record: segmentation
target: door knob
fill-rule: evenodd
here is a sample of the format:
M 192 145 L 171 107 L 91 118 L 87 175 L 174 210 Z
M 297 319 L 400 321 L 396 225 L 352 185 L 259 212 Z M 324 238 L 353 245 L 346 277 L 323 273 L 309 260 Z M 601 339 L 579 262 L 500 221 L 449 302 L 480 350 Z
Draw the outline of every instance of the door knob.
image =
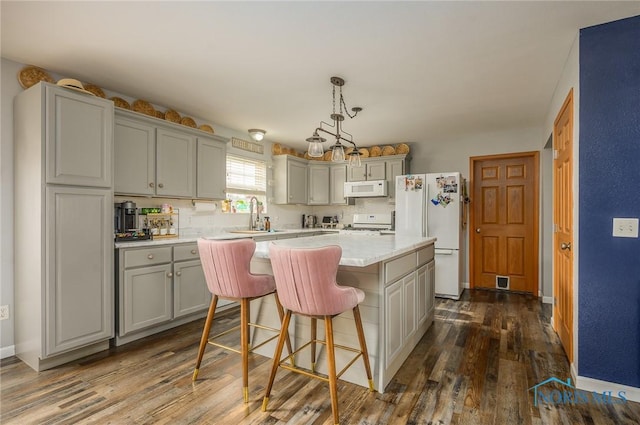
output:
M 562 251 L 563 250 L 571 250 L 571 243 L 561 243 L 560 247 Z
M 475 232 L 476 230 L 476 233 L 480 233 L 481 231 L 481 229 L 480 228 L 476 228 Z

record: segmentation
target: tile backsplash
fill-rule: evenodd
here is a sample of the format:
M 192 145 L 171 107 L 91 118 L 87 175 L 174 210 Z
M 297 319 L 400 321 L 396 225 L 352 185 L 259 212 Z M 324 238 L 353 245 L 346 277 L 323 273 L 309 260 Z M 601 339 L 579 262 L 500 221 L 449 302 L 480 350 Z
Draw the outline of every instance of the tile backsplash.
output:
M 177 199 L 115 196 L 114 202 L 134 201 L 137 208 L 159 207 L 163 204 L 171 204 L 179 213 L 178 233 L 182 236 L 192 237 L 212 235 L 233 230 L 246 229 L 249 225 L 249 218 L 247 214 L 234 213 L 221 213 L 221 201 L 196 201 Z M 272 229 L 292 229 L 302 227 L 302 214 L 312 214 L 317 216 L 319 221 L 325 216 L 337 216 L 341 225 L 352 224 L 352 215 L 358 213 L 388 213 L 395 209 L 395 205 L 389 204 L 386 198 L 357 198 L 354 206 L 315 206 L 293 205 L 280 205 L 268 204 L 266 213 L 261 215 L 270 217 Z

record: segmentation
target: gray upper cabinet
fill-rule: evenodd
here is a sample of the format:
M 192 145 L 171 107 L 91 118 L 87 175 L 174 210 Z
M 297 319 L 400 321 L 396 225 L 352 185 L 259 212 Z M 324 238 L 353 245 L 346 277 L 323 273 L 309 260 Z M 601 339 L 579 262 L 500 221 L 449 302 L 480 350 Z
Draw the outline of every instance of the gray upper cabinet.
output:
M 45 145 L 46 155 L 46 183 L 53 184 L 77 185 L 112 188 L 113 120 L 114 107 L 112 102 L 106 102 L 102 99 L 78 93 L 72 90 L 49 85 L 45 86 L 46 94 L 46 141 Z
M 330 205 L 347 205 L 349 201 L 348 199 L 344 197 L 344 183 L 346 182 L 347 174 L 347 164 L 339 164 L 337 165 L 332 165 L 329 167 L 330 175 Z
M 395 179 L 397 176 L 406 174 L 405 169 L 405 160 L 401 159 L 396 159 L 392 160 L 386 160 L 386 178 L 388 182 L 388 199 L 390 203 L 395 203 Z
M 225 199 L 226 179 L 226 144 L 210 139 L 197 137 L 197 167 L 196 189 L 198 198 L 221 199 Z
M 156 129 L 156 195 L 164 197 L 195 197 L 195 157 L 196 149 L 194 136 L 189 135 L 161 128 Z
M 329 169 L 326 165 L 317 165 L 309 164 L 308 168 L 309 184 L 308 205 L 329 205 L 330 192 Z
M 273 172 L 275 185 L 274 186 L 274 202 L 277 204 L 307 204 L 307 192 L 308 188 L 307 181 L 307 161 L 296 157 L 292 157 L 288 155 L 279 155 L 273 157 Z
M 226 140 L 218 136 L 204 136 L 202 131 L 133 112 L 117 108 L 115 128 L 115 177 L 114 190 L 116 194 L 184 198 L 223 199 L 225 195 L 226 177 Z
M 362 167 L 349 167 L 348 181 L 355 181 L 378 180 L 384 180 L 386 176 L 386 170 L 385 163 L 381 156 L 368 162 L 362 161 Z
M 114 190 L 117 193 L 152 196 L 155 194 L 155 127 L 147 124 L 116 116 L 114 141 L 115 147 L 115 167 Z

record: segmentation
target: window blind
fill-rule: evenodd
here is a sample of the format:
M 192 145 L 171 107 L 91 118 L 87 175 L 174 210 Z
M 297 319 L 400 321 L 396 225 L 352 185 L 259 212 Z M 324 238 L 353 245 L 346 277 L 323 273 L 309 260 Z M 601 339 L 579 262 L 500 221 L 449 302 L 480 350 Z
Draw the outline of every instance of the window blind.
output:
M 227 191 L 237 193 L 266 194 L 266 162 L 231 155 L 227 155 L 226 165 L 227 163 L 226 181 Z

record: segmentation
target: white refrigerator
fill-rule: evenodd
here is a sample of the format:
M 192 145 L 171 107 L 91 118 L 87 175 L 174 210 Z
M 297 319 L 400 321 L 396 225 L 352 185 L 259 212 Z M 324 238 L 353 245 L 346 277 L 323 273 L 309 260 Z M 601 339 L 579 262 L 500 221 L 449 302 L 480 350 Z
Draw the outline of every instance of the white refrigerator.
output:
M 466 208 L 464 208 L 465 196 L 465 180 L 459 172 L 400 175 L 396 179 L 396 218 L 395 227 L 397 236 L 414 235 L 432 236 L 437 238 L 435 244 L 436 278 L 435 286 L 436 296 L 459 299 L 463 289 L 462 277 L 464 269 L 464 233 Z

